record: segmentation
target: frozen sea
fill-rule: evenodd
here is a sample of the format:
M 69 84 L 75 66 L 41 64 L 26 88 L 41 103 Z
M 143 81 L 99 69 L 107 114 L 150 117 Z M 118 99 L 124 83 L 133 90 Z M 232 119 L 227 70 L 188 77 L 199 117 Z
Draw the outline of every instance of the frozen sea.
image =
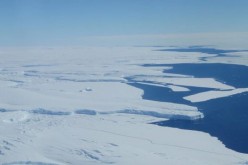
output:
M 248 52 L 244 49 L 227 49 L 215 47 L 190 46 L 188 47 L 77 47 L 49 48 L 45 47 L 1 48 L 0 75 L 0 163 L 4 165 L 27 164 L 39 165 L 90 164 L 202 164 L 248 164 L 248 123 L 248 106 L 247 102 L 248 92 Z

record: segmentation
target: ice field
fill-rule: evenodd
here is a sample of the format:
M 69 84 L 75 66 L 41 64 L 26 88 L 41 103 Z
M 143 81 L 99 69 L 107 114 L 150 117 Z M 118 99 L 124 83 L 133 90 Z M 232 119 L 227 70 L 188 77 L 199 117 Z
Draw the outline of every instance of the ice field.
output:
M 134 83 L 144 84 L 166 88 L 174 93 L 189 91 L 191 87 L 209 89 L 206 91 L 202 91 L 183 97 L 185 101 L 195 103 L 227 97 L 248 92 L 248 86 L 240 88 L 225 83 L 210 77 L 199 78 L 189 75 L 163 72 L 172 68 L 159 65 L 165 64 L 214 63 L 235 64 L 248 66 L 248 52 L 244 51 L 223 53 L 227 56 L 221 57 L 212 54 L 196 52 L 158 51 L 158 47 L 14 47 L 0 48 L 0 163 L 4 165 L 29 164 L 37 165 L 98 164 L 116 164 L 120 165 L 135 164 L 154 164 L 158 165 L 170 164 L 209 165 L 248 164 L 248 154 L 240 153 L 225 147 L 221 141 L 205 132 L 167 127 L 163 127 L 150 123 L 172 119 L 197 120 L 204 117 L 204 113 L 194 106 L 187 104 L 143 99 L 144 91 L 132 85 Z M 156 66 L 147 67 L 148 63 Z

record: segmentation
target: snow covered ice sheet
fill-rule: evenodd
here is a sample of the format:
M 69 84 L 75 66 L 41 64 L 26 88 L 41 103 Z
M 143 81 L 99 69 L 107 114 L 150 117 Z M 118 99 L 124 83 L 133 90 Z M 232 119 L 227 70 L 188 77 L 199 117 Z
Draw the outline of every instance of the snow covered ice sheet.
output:
M 183 75 L 171 74 L 169 78 L 164 78 L 163 67 L 144 67 L 143 64 L 199 63 L 199 57 L 212 56 L 202 53 L 167 52 L 155 51 L 150 47 L 68 47 L 58 48 L 28 47 L 26 48 L 0 48 L 0 55 L 1 59 L 0 64 L 0 163 L 4 165 L 25 164 L 37 164 L 41 165 L 58 164 L 124 164 L 197 164 L 244 164 L 248 159 L 248 155 L 239 153 L 226 148 L 219 140 L 206 133 L 158 126 L 148 123 L 178 117 L 188 119 L 195 119 L 205 117 L 196 107 L 180 104 L 147 100 L 142 99 L 143 91 L 130 85 L 129 77 L 138 82 L 152 84 L 167 87 L 176 92 L 188 91 L 187 86 L 205 87 L 220 90 L 214 92 L 215 96 L 211 98 L 212 92 L 200 93 L 185 97 L 185 99 L 196 102 L 223 97 L 247 91 L 247 89 L 237 89 L 211 78 L 196 78 Z M 238 63 L 237 58 L 233 58 L 234 63 Z

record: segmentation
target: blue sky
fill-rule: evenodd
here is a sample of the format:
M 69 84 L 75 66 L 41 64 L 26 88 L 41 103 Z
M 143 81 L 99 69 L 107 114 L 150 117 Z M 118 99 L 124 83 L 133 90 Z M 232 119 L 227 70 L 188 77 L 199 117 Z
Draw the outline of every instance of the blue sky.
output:
M 212 32 L 216 33 L 223 32 L 248 32 L 248 0 L 0 0 L 0 45 L 47 45 L 80 44 L 80 39 L 84 37 L 95 36 L 114 36 L 149 35 L 174 34 L 207 33 Z

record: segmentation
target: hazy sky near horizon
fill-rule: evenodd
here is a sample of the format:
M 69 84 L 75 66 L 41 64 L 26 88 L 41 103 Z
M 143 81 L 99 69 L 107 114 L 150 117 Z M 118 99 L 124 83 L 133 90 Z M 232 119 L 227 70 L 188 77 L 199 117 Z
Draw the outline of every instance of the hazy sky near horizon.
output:
M 120 36 L 172 34 L 209 33 L 248 32 L 248 0 L 0 0 L 0 45 L 32 45 L 53 44 L 57 45 L 64 44 L 73 44 L 80 43 L 80 38 L 92 36 Z

